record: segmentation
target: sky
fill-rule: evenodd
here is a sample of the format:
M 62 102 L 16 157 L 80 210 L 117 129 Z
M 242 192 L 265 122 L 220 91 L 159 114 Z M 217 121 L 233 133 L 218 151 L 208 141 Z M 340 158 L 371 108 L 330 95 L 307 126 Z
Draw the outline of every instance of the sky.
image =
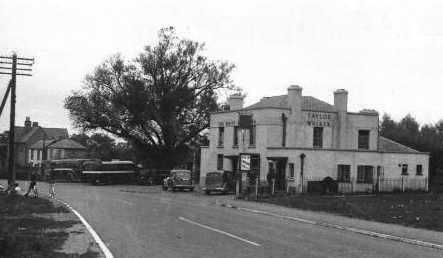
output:
M 70 133 L 76 132 L 67 112 L 63 107 L 64 99 L 73 92 L 82 88 L 84 77 L 107 58 L 116 53 L 120 53 L 130 60 L 143 50 L 143 46 L 155 44 L 159 29 L 174 26 L 179 36 L 206 43 L 205 55 L 214 60 L 229 61 L 237 65 L 232 77 L 236 85 L 242 88 L 247 95 L 245 105 L 259 101 L 261 97 L 286 94 L 289 86 L 295 84 L 303 87 L 303 95 L 310 95 L 333 104 L 333 91 L 342 87 L 349 91 L 348 110 L 355 112 L 367 108 L 390 114 L 393 119 L 399 120 L 409 113 L 420 123 L 434 123 L 443 118 L 443 68 L 443 1 L 416 1 L 398 0 L 372 1 L 350 0 L 232 1 L 228 0 L 220 1 L 153 1 L 143 0 L 108 1 L 0 0 L 0 55 L 9 55 L 15 50 L 19 56 L 35 58 L 33 77 L 19 77 L 17 81 L 17 104 L 16 125 L 23 125 L 26 116 L 30 116 L 32 121 L 38 121 L 40 126 L 69 128 Z M 9 122 L 9 106 L 0 117 L 0 130 L 7 130 Z M 9 78 L 5 75 L 0 75 L 0 96 L 3 97 Z

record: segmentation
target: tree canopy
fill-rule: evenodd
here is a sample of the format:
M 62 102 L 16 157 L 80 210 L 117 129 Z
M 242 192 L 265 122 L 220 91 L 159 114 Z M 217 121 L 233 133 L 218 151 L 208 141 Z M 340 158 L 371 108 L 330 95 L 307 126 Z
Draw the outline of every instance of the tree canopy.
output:
M 138 157 L 156 167 L 163 168 L 171 168 L 185 160 L 190 145 L 202 131 L 209 127 L 209 119 L 210 113 L 219 109 L 218 98 L 223 91 L 238 91 L 231 80 L 230 75 L 235 66 L 231 63 L 222 61 L 212 61 L 203 55 L 204 44 L 186 39 L 180 39 L 176 34 L 173 28 L 167 28 L 159 31 L 158 42 L 155 46 L 146 46 L 135 60 L 126 60 L 120 55 L 113 56 L 97 67 L 93 73 L 86 76 L 83 90 L 75 92 L 65 99 L 65 105 L 75 126 L 87 131 L 100 129 L 127 140 L 136 150 Z

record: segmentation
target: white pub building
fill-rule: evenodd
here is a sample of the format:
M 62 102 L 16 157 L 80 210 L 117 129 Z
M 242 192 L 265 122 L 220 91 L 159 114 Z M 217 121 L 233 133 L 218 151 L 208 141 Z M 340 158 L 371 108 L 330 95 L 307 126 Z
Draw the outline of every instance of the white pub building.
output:
M 303 96 L 301 86 L 290 86 L 286 95 L 261 98 L 259 102 L 243 108 L 243 96 L 233 95 L 228 99 L 229 110 L 212 113 L 210 121 L 209 146 L 203 146 L 201 156 L 201 184 L 205 185 L 205 173 L 216 171 L 236 171 L 240 168 L 239 159 L 241 153 L 251 157 L 250 170 L 259 175 L 261 185 L 267 184 L 267 175 L 271 170 L 275 176 L 275 190 L 280 191 L 305 192 L 315 188 L 314 182 L 320 182 L 327 178 L 335 180 L 339 192 L 428 190 L 428 176 L 429 154 L 420 152 L 383 137 L 379 136 L 379 114 L 372 110 L 363 110 L 359 112 L 351 112 L 347 111 L 348 94 L 346 90 L 341 89 L 334 91 L 334 104 L 332 105 L 310 96 Z M 239 114 L 252 114 L 253 126 L 245 131 L 239 128 Z

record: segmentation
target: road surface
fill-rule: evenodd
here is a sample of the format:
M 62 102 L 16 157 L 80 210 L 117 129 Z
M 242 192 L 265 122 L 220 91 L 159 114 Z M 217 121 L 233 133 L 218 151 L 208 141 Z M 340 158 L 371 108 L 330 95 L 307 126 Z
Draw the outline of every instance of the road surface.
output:
M 139 257 L 174 257 L 218 257 L 222 258 L 231 257 L 342 257 L 443 257 L 443 251 L 370 237 L 348 232 L 301 223 L 219 207 L 214 203 L 217 196 L 206 196 L 188 192 L 163 192 L 159 186 L 93 186 L 74 183 L 56 183 L 56 197 L 70 204 L 88 221 L 116 257 L 126 258 Z M 40 182 L 40 191 L 46 193 L 47 185 Z

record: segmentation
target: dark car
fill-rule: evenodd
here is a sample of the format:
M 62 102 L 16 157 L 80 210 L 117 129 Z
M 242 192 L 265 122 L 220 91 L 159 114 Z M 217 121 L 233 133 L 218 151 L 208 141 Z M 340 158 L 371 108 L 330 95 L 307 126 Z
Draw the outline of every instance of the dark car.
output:
M 168 177 L 164 179 L 163 184 L 163 190 L 166 190 L 171 189 L 172 191 L 179 190 L 184 190 L 186 189 L 192 191 L 194 190 L 194 185 L 192 181 L 191 175 L 191 171 L 187 170 L 172 170 L 171 169 L 170 174 Z
M 224 194 L 229 192 L 232 188 L 232 180 L 231 175 L 229 172 L 225 171 L 226 172 L 210 172 L 206 174 L 205 188 L 203 186 L 203 190 L 206 194 L 210 194 L 212 192 L 219 192 Z

